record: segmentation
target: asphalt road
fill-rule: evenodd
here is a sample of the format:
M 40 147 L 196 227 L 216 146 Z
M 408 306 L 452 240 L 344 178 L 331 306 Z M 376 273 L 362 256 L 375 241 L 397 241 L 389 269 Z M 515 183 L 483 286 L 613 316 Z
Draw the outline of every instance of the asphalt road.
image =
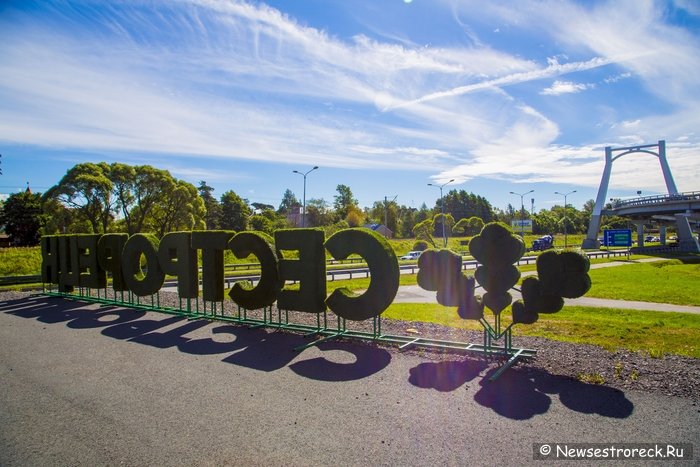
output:
M 370 345 L 330 341 L 297 354 L 292 349 L 307 339 L 301 336 L 123 309 L 82 304 L 57 298 L 39 297 L 0 303 L 0 465 L 397 465 L 543 465 L 533 459 L 533 442 L 694 442 L 697 451 L 699 408 L 692 400 L 586 384 L 537 371 L 512 368 L 494 383 L 487 380 L 490 369 L 478 361 L 457 356 L 443 362 Z

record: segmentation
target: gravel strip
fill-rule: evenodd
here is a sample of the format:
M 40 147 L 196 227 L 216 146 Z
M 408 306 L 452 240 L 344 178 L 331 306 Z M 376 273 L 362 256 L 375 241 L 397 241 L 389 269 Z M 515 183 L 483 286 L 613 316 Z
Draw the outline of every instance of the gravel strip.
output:
M 653 358 L 646 353 L 623 350 L 611 352 L 594 345 L 568 343 L 539 337 L 518 336 L 513 339 L 513 346 L 537 350 L 537 358 L 519 361 L 515 366 L 523 370 L 542 371 L 548 374 L 573 378 L 593 384 L 599 384 L 624 390 L 631 389 L 689 398 L 700 404 L 700 359 L 676 355 L 666 355 L 660 358 Z M 384 335 L 404 335 L 451 341 L 481 343 L 483 338 L 481 332 L 458 329 L 428 323 L 383 319 L 380 324 Z M 403 351 L 418 354 L 428 360 L 457 360 L 466 358 L 483 360 L 486 367 L 491 370 L 503 362 L 492 358 L 485 358 L 472 353 L 465 357 L 464 352 L 418 348 Z M 316 326 L 317 316 L 309 313 L 289 312 L 289 322 Z M 175 293 L 161 291 L 157 296 L 161 307 L 180 307 L 180 301 Z M 372 320 L 361 322 L 348 322 L 348 329 L 367 332 L 373 332 Z M 0 302 L 30 297 L 30 292 L 0 292 Z M 224 302 L 224 315 L 236 316 L 239 310 L 232 301 L 228 300 Z M 248 318 L 263 319 L 262 310 L 246 312 Z M 328 327 L 334 326 L 337 320 L 332 313 L 328 313 Z M 387 345 L 387 349 L 399 353 L 398 347 Z M 278 310 L 272 308 L 272 317 L 277 320 Z M 203 302 L 199 301 L 199 307 L 203 310 Z M 150 298 L 141 302 L 150 304 Z M 222 313 L 220 303 L 218 313 Z M 280 314 L 285 320 L 285 312 Z

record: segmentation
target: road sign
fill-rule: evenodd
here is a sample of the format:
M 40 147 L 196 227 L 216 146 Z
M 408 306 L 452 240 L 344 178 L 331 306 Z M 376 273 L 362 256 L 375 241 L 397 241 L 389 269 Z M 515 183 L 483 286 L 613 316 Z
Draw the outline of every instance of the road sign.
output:
M 630 229 L 605 229 L 604 232 L 603 242 L 604 246 L 617 246 L 630 247 L 632 244 L 632 237 Z
M 525 232 L 532 233 L 533 229 L 532 219 L 515 219 L 511 221 L 511 226 L 513 230 L 516 234 L 520 232 Z

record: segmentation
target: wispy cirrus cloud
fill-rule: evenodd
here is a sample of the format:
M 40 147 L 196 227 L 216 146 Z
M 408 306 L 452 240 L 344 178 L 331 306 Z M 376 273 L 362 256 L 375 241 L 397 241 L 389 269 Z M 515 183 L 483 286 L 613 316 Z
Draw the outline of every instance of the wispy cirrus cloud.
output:
M 245 160 L 355 168 L 422 171 L 441 177 L 564 181 L 596 185 L 601 163 L 582 159 L 594 157 L 602 143 L 654 138 L 662 127 L 670 140 L 685 135 L 698 125 L 696 63 L 700 63 L 696 34 L 667 23 L 656 1 L 605 1 L 590 5 L 571 1 L 499 3 L 466 1 L 449 2 L 449 8 L 481 11 L 478 20 L 492 22 L 483 31 L 462 21 L 467 40 L 449 38 L 429 47 L 384 39 L 389 36 L 364 31 L 342 38 L 327 30 L 313 27 L 263 3 L 193 0 L 178 2 L 110 3 L 105 5 L 88 2 L 48 3 L 46 16 L 15 11 L 1 19 L 0 74 L 0 141 L 41 146 L 173 155 L 180 158 Z M 586 93 L 586 97 L 624 80 L 626 85 L 643 86 L 648 96 L 669 105 L 657 115 L 649 104 L 641 116 L 623 114 L 612 102 L 600 102 L 597 108 L 567 108 L 561 113 L 586 115 L 574 128 L 557 116 L 551 95 Z M 528 51 L 502 44 L 484 33 L 495 29 L 515 43 L 522 37 L 536 44 L 557 43 L 553 49 Z M 191 173 L 211 177 L 211 171 L 194 166 Z M 583 127 L 598 128 L 582 137 L 577 134 Z M 605 121 L 595 120 L 602 109 L 609 111 Z M 542 79 L 555 81 L 542 92 Z M 595 176 L 581 176 L 589 168 Z M 639 120 L 635 127 L 621 124 Z

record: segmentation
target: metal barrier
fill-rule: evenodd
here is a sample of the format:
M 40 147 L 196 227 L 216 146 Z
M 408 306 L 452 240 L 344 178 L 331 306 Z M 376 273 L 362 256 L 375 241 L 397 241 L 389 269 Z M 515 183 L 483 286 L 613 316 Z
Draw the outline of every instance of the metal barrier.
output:
M 483 343 L 479 344 L 383 333 L 381 316 L 359 322 L 350 322 L 327 311 L 316 315 L 316 326 L 293 321 L 294 317 L 301 313 L 269 307 L 258 310 L 248 310 L 236 305 L 231 301 L 223 302 L 207 302 L 199 299 L 183 299 L 178 296 L 179 307 L 161 305 L 161 291 L 148 297 L 139 297 L 129 292 L 117 292 L 108 288 L 102 289 L 77 288 L 72 293 L 60 292 L 56 287 L 44 285 L 42 290 L 45 295 L 106 305 L 119 306 L 147 311 L 160 312 L 195 319 L 203 319 L 230 322 L 256 328 L 260 327 L 300 332 L 309 337 L 316 336 L 315 340 L 293 349 L 299 351 L 335 338 L 357 339 L 395 345 L 401 350 L 411 347 L 441 349 L 466 352 L 499 359 L 505 362 L 489 378 L 494 381 L 519 358 L 530 358 L 536 356 L 536 350 L 512 347 L 510 326 L 501 332 L 500 319 L 493 327 L 482 318 L 480 321 L 483 327 Z

